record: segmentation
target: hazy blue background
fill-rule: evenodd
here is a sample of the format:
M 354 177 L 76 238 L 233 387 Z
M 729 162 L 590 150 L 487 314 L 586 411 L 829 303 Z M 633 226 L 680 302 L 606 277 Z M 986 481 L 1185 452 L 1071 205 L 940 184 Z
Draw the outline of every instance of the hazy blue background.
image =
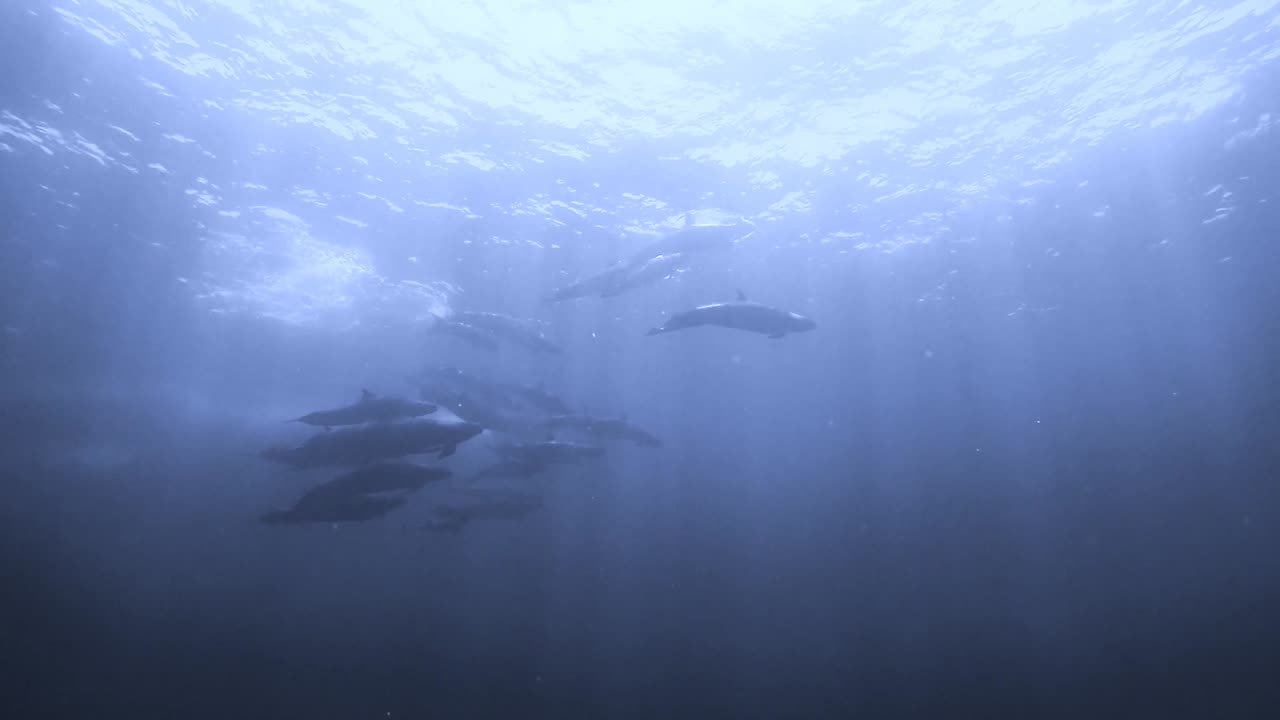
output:
M 1181 710 L 1251 718 L 1276 697 L 1280 435 L 1280 265 L 1280 2 L 875 2 L 153 2 L 7 0 L 0 8 L 0 463 L 0 590 L 6 703 L 18 717 L 826 716 L 990 713 L 1151 716 Z M 403 377 L 429 364 L 451 364 L 505 379 L 546 383 L 579 410 L 626 417 L 663 437 L 662 449 L 634 448 L 530 484 L 546 504 L 528 519 L 478 522 L 453 536 L 418 530 L 435 488 L 383 519 L 349 527 L 269 527 L 255 520 L 325 474 L 288 474 L 253 453 L 306 435 L 279 420 L 353 399 L 360 387 L 411 393 Z M 678 228 L 690 211 L 700 223 L 750 218 L 759 232 L 674 279 L 615 298 L 543 304 L 544 293 Z M 735 290 L 817 319 L 817 330 L 778 341 L 716 328 L 644 338 L 669 312 L 732 297 Z M 428 314 L 456 308 L 540 318 L 565 354 L 487 353 L 423 332 Z M 476 440 L 446 462 L 459 471 L 483 465 L 488 449 Z

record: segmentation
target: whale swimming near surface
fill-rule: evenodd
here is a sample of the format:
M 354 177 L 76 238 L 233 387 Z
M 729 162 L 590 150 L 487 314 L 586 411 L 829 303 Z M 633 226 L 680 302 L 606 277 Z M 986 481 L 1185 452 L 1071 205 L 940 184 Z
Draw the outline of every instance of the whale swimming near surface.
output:
M 781 338 L 790 333 L 809 331 L 816 327 L 816 322 L 805 316 L 747 300 L 743 291 L 737 290 L 737 301 L 705 305 L 671 315 L 662 326 L 650 329 L 646 335 L 655 335 L 700 326 L 711 325 L 763 334 L 773 339 Z
M 433 334 L 457 338 L 467 342 L 476 347 L 486 350 L 495 351 L 499 349 L 499 341 L 488 331 L 466 323 L 446 319 L 436 315 L 429 331 Z
M 489 333 L 493 338 L 534 351 L 555 354 L 562 353 L 561 348 L 547 338 L 535 322 L 493 312 L 460 311 L 452 314 L 449 320 Z
M 388 423 L 371 423 L 317 434 L 295 448 L 269 448 L 258 453 L 262 458 L 302 469 L 328 466 L 357 467 L 383 460 L 388 460 L 406 456 L 438 452 L 441 458 L 453 455 L 458 445 L 480 434 L 484 428 L 477 424 L 457 419 L 445 420 L 429 417 L 420 417 Z
M 632 269 L 631 263 L 622 261 L 594 274 L 579 279 L 565 286 L 555 289 L 544 297 L 544 302 L 557 302 L 595 295 L 604 296 L 621 283 Z
M 695 225 L 690 222 L 691 218 L 686 217 L 686 227 L 652 242 L 637 250 L 629 259 L 629 264 L 634 267 L 660 255 L 686 254 L 732 247 L 735 243 L 743 241 L 755 232 L 755 226 L 747 220 L 732 224 Z
M 494 380 L 464 371 L 452 366 L 427 367 L 409 380 L 423 387 L 426 400 L 436 401 L 435 395 L 446 397 L 463 395 L 497 408 L 513 410 L 528 410 L 551 414 L 569 413 L 567 403 L 541 383 L 527 384 Z
M 357 425 L 369 422 L 385 422 L 422 416 L 433 413 L 439 408 L 433 403 L 402 398 L 377 395 L 367 390 L 362 390 L 360 399 L 355 403 L 337 408 L 312 412 L 290 421 L 328 428 L 338 426 Z
M 448 316 L 435 315 L 428 330 L 432 334 L 454 336 L 484 350 L 497 350 L 504 343 L 539 352 L 559 354 L 562 349 L 547 338 L 542 331 L 532 322 L 497 313 L 483 312 L 456 312 Z
M 717 224 L 701 225 L 693 224 L 693 214 L 686 214 L 684 227 L 647 244 L 606 269 L 556 289 L 544 297 L 545 302 L 556 302 L 590 296 L 609 298 L 672 276 L 688 266 L 692 255 L 714 250 L 729 248 L 753 235 L 756 227 L 750 221 L 744 220 L 731 224 Z
M 627 291 L 654 283 L 658 280 L 670 277 L 680 271 L 687 263 L 687 258 L 684 253 L 668 253 L 652 257 L 631 268 L 625 273 L 617 277 L 614 283 L 601 291 L 600 296 L 604 298 L 614 297 Z
M 452 475 L 448 469 L 401 462 L 380 462 L 339 476 L 310 489 L 289 508 L 271 511 L 259 517 L 264 523 L 275 524 L 358 522 L 382 516 L 404 503 L 409 493 L 419 490 L 428 483 L 448 479 Z
M 329 492 L 347 495 L 375 495 L 380 493 L 411 492 L 419 490 L 428 483 L 449 479 L 453 475 L 447 468 L 427 466 L 406 462 L 380 462 L 348 472 L 313 488 L 317 492 Z

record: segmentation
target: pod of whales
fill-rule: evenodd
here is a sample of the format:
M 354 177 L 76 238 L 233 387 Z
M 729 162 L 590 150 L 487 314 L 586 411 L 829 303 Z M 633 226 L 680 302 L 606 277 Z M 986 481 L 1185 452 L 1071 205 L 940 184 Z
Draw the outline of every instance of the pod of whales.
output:
M 459 445 L 488 431 L 494 442 L 472 443 L 491 456 L 488 463 L 471 467 L 464 483 L 486 481 L 540 489 L 532 477 L 563 477 L 569 466 L 602 457 L 621 444 L 660 449 L 663 443 L 657 436 L 626 420 L 575 412 L 570 403 L 542 385 L 493 379 L 452 365 L 434 365 L 409 378 L 421 399 L 383 397 L 363 390 L 358 401 L 345 406 L 311 412 L 289 421 L 324 428 L 296 446 L 269 448 L 258 453 L 262 458 L 297 469 L 340 467 L 343 473 L 309 488 L 292 506 L 260 515 L 261 522 L 274 525 L 359 522 L 381 517 L 405 505 L 416 492 L 432 498 L 426 529 L 454 532 L 480 518 L 521 518 L 536 510 L 543 502 L 537 494 L 466 491 L 441 481 L 452 477 L 451 470 L 403 461 L 408 456 L 435 454 L 443 461 L 454 454 Z M 732 246 L 755 230 L 742 225 L 688 225 L 647 245 L 607 269 L 550 292 L 546 299 L 561 300 L 589 296 L 610 298 L 685 272 L 696 254 Z M 735 301 L 710 304 L 675 313 L 646 334 L 658 335 L 701 326 L 716 326 L 779 338 L 817 328 L 814 320 L 796 313 L 750 301 L 739 290 Z M 485 351 L 511 346 L 542 355 L 541 364 L 562 351 L 543 334 L 543 323 L 494 312 L 460 311 L 435 316 L 429 333 L 454 338 Z M 448 489 L 422 491 L 429 485 Z

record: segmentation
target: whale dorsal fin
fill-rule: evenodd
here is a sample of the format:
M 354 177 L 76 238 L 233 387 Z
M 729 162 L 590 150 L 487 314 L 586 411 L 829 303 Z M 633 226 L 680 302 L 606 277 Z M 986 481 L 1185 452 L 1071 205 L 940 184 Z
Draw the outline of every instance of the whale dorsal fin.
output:
M 748 301 L 746 295 L 741 289 L 737 289 L 736 292 L 737 301 L 742 302 Z
M 362 388 L 361 393 L 360 402 L 367 402 L 375 398 L 376 394 L 366 389 Z

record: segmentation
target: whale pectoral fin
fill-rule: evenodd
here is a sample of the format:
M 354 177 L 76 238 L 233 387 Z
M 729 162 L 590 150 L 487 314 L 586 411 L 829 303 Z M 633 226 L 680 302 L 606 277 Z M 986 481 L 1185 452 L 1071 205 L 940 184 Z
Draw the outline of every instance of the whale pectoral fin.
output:
M 438 455 L 438 458 L 445 458 L 451 456 L 455 453 L 457 449 L 457 445 L 454 444 L 443 447 Z
M 780 339 L 785 337 L 785 333 L 778 333 L 772 334 L 767 337 L 770 339 Z

